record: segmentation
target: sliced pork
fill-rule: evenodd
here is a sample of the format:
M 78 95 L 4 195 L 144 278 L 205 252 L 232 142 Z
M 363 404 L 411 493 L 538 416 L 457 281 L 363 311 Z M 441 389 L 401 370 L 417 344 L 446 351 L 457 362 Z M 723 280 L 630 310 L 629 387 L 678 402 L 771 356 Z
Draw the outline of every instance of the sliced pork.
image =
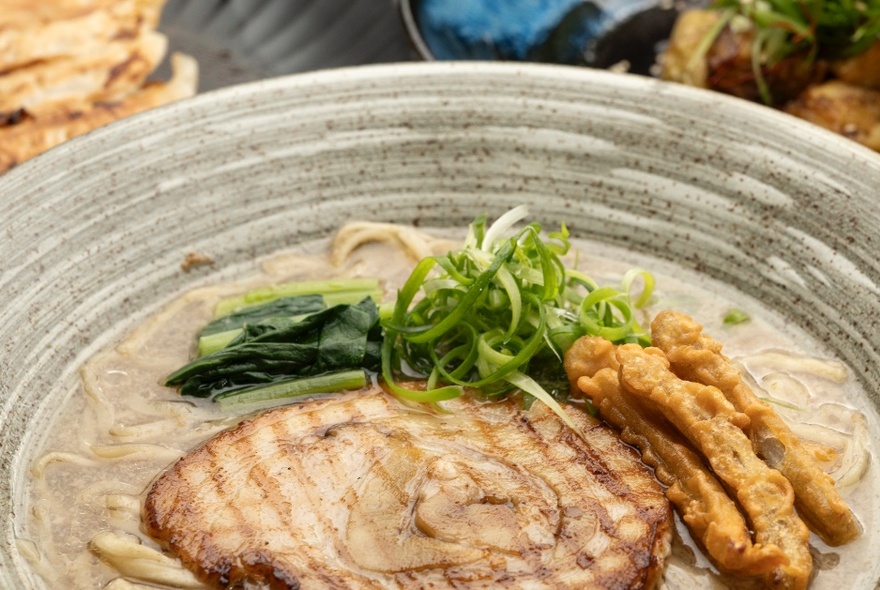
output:
M 568 410 L 584 437 L 571 430 L 540 402 L 525 411 L 518 399 L 491 404 L 464 398 L 444 403 L 450 414 L 407 407 L 379 390 L 318 400 L 269 411 L 214 438 L 179 461 L 156 481 L 146 497 L 144 518 L 148 533 L 178 555 L 203 581 L 222 588 L 248 582 L 286 588 L 651 588 L 661 576 L 671 533 L 670 509 L 660 486 L 635 453 L 602 424 L 577 408 Z

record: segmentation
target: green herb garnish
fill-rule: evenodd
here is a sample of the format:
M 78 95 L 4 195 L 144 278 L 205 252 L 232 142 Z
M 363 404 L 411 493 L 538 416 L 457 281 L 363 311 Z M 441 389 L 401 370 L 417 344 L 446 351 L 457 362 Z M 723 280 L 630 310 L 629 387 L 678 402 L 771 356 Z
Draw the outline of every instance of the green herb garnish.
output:
M 401 398 L 422 402 L 436 402 L 460 396 L 465 388 L 476 388 L 491 396 L 521 390 L 545 403 L 570 424 L 560 405 L 532 375 L 532 366 L 542 363 L 560 363 L 564 352 L 576 338 L 588 334 L 602 336 L 614 342 L 651 343 L 648 335 L 638 322 L 633 311 L 647 303 L 653 288 L 653 276 L 639 269 L 626 274 L 620 287 L 601 287 L 581 272 L 565 267 L 561 259 L 570 249 L 569 234 L 565 226 L 543 238 L 540 226 L 534 222 L 514 232 L 513 227 L 529 215 L 523 205 L 508 212 L 489 227 L 485 216 L 472 222 L 463 249 L 422 260 L 401 289 L 391 318 L 381 322 L 386 332 L 382 352 L 382 374 L 390 389 Z M 396 385 L 397 376 L 406 372 L 427 379 L 426 391 L 413 391 Z M 630 293 L 640 278 L 644 285 L 636 299 Z
M 730 309 L 723 315 L 723 324 L 732 326 L 742 324 L 750 321 L 750 316 L 746 312 L 739 309 Z
M 806 63 L 811 63 L 817 59 L 834 59 L 851 57 L 865 51 L 880 39 L 880 0 L 716 0 L 711 6 L 723 12 L 722 21 L 729 22 L 736 18 L 750 24 L 752 35 L 752 47 L 753 69 L 757 85 L 764 102 L 770 104 L 772 100 L 762 70 L 773 66 L 791 55 L 803 55 Z

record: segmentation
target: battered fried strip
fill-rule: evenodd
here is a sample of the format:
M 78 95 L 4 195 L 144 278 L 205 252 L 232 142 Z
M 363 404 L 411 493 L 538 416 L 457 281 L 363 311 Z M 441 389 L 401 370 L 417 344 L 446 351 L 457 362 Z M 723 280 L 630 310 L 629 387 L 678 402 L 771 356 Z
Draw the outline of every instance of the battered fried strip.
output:
M 806 588 L 812 571 L 812 561 L 809 549 L 809 530 L 795 513 L 793 487 L 780 472 L 770 467 L 755 455 L 750 442 L 742 429 L 748 426 L 749 418 L 736 410 L 716 387 L 681 380 L 669 370 L 669 362 L 659 348 L 643 349 L 635 344 L 619 346 L 617 354 L 620 363 L 619 378 L 623 388 L 639 398 L 651 399 L 666 417 L 707 459 L 715 474 L 734 494 L 751 522 L 757 543 L 763 545 L 776 544 L 789 559 L 788 564 L 780 566 L 765 579 L 765 586 L 796 589 Z
M 722 486 L 706 467 L 701 459 L 663 417 L 621 390 L 618 375 L 619 364 L 615 355 L 615 346 L 605 339 L 594 337 L 585 337 L 576 342 L 565 358 L 568 375 L 577 378 L 578 389 L 591 398 L 603 418 L 619 430 L 623 441 L 638 448 L 645 463 L 654 468 L 657 478 L 667 486 L 666 496 L 676 508 L 693 536 L 701 542 L 709 555 L 721 569 L 731 573 L 748 576 L 767 574 L 787 561 L 781 550 L 773 545 L 754 545 L 743 517 Z
M 678 312 L 664 311 L 657 315 L 652 325 L 653 343 L 664 351 L 674 372 L 683 379 L 707 384 L 719 388 L 736 409 L 749 417 L 751 425 L 747 431 L 756 452 L 772 467 L 778 470 L 790 481 L 795 493 L 795 506 L 800 516 L 813 531 L 831 546 L 837 546 L 853 540 L 860 532 L 859 524 L 835 487 L 834 480 L 821 469 L 818 464 L 769 404 L 759 399 L 743 381 L 739 372 L 721 352 L 721 344 L 702 333 L 702 327 L 691 318 Z

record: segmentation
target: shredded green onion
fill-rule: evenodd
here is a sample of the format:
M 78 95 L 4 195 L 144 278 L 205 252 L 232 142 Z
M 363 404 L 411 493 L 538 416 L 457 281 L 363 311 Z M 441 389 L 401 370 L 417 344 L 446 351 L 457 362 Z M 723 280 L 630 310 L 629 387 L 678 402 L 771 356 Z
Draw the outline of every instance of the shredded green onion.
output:
M 570 249 L 569 232 L 563 224 L 559 231 L 542 234 L 540 225 L 531 222 L 520 229 L 514 228 L 529 215 L 526 206 L 519 206 L 501 216 L 490 226 L 485 215 L 472 222 L 463 247 L 446 255 L 426 258 L 419 262 L 399 292 L 393 313 L 381 321 L 385 332 L 382 355 L 382 375 L 390 390 L 403 399 L 422 402 L 436 402 L 458 397 L 467 388 L 476 388 L 490 396 L 502 395 L 518 389 L 542 401 L 571 426 L 571 422 L 560 405 L 534 377 L 539 366 L 555 363 L 561 373 L 563 352 L 581 335 L 598 335 L 617 343 L 637 342 L 646 347 L 651 339 L 634 312 L 649 303 L 655 283 L 651 274 L 638 268 L 625 274 L 619 286 L 601 286 L 580 271 L 566 267 L 561 259 Z M 397 379 L 405 374 L 427 379 L 426 391 L 414 391 L 397 385 Z

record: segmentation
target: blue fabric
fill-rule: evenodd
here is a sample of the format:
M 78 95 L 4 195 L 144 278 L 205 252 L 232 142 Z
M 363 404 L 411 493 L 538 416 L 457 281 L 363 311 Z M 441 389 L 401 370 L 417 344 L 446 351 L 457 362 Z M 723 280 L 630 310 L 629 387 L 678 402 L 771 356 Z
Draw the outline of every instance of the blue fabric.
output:
M 437 59 L 489 59 L 522 60 L 529 59 L 534 50 L 546 42 L 554 29 L 566 15 L 582 4 L 584 0 L 422 0 L 418 8 L 417 18 L 420 24 L 423 38 Z

